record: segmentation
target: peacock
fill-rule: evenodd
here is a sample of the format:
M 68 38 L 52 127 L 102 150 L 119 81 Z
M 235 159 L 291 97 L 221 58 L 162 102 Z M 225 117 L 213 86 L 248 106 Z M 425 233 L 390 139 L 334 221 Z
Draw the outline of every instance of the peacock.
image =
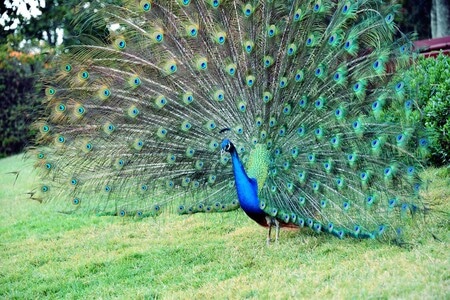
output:
M 45 89 L 41 115 L 34 126 L 37 133 L 34 146 L 30 148 L 41 183 L 32 191 L 33 199 L 54 204 L 57 211 L 68 213 L 84 212 L 140 218 L 160 215 L 163 211 L 184 214 L 204 212 L 223 212 L 241 208 L 247 216 L 268 229 L 267 242 L 272 241 L 272 228 L 278 241 L 280 227 L 300 228 L 342 239 L 348 237 L 386 241 L 403 241 L 414 224 L 427 209 L 419 195 L 421 183 L 419 175 L 428 152 L 427 133 L 419 126 L 421 113 L 406 71 L 415 62 L 412 35 L 402 33 L 394 21 L 401 9 L 395 2 L 382 0 L 283 0 L 131 0 L 119 5 L 98 1 L 83 4 L 78 11 L 84 33 L 105 23 L 109 32 L 104 39 L 80 34 L 81 44 L 71 46 L 53 59 L 51 72 L 43 78 Z

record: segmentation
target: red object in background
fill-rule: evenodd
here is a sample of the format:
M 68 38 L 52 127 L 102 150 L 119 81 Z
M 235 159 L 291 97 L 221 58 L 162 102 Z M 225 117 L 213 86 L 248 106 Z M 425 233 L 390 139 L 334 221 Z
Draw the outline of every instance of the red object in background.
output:
M 436 57 L 441 51 L 441 49 L 444 55 L 450 56 L 450 36 L 446 36 L 446 37 L 437 38 L 433 39 L 421 40 L 414 42 L 414 44 L 416 48 L 420 53 L 426 57 Z

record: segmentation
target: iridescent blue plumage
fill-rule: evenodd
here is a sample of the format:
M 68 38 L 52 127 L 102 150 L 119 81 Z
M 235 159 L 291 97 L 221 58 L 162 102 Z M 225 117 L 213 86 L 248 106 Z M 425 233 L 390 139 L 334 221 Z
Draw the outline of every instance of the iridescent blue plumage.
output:
M 54 60 L 55 71 L 46 78 L 45 113 L 37 124 L 36 167 L 41 171 L 42 183 L 36 190 L 39 197 L 52 202 L 62 211 L 89 211 L 139 217 L 159 214 L 165 211 L 176 210 L 181 214 L 232 210 L 241 207 L 247 215 L 263 226 L 302 227 L 338 237 L 374 238 L 382 240 L 399 239 L 398 229 L 423 210 L 419 195 L 421 161 L 427 154 L 428 140 L 418 124 L 420 113 L 417 109 L 414 92 L 403 72 L 414 60 L 409 37 L 397 31 L 395 20 L 398 6 L 388 1 L 369 0 L 347 1 L 325 0 L 253 1 L 190 1 L 171 0 L 167 1 L 129 1 L 123 6 L 95 2 L 83 10 L 88 21 L 81 27 L 107 21 L 111 32 L 107 40 L 73 46 Z M 226 128 L 227 137 L 224 141 L 222 128 Z M 409 231 L 401 230 L 403 238 Z
M 249 177 L 239 157 L 235 147 L 231 141 L 227 139 L 224 139 L 221 144 L 222 151 L 230 152 L 232 162 L 234 179 L 236 187 L 237 197 L 238 197 L 240 206 L 249 217 L 262 226 L 269 228 L 267 240 L 267 243 L 270 243 L 271 237 L 271 230 L 272 226 L 276 226 L 276 240 L 278 240 L 280 223 L 277 219 L 271 216 L 262 209 L 262 203 L 258 197 L 258 186 L 260 186 L 264 183 L 258 183 L 257 179 Z M 264 170 L 266 166 L 256 164 L 250 172 L 259 173 L 255 168 Z M 255 151 L 253 154 L 253 159 L 257 160 L 261 153 Z M 287 227 L 297 227 L 297 224 L 291 224 Z M 262 182 L 264 177 L 259 177 Z
M 241 207 L 247 215 L 259 223 L 265 219 L 265 215 L 264 211 L 260 207 L 260 202 L 258 198 L 258 184 L 256 178 L 249 178 L 239 157 L 235 147 L 227 138 L 222 141 L 222 150 L 230 153 L 232 162 L 234 179 L 236 187 L 237 195 Z

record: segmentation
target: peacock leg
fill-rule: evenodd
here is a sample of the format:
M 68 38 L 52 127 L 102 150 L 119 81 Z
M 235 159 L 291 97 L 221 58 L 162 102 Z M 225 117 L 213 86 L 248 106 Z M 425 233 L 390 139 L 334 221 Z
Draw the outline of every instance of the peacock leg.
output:
M 271 237 L 272 221 L 270 217 L 266 217 L 266 220 L 268 225 L 268 229 L 267 244 L 268 246 L 270 243 Z
M 273 219 L 274 223 L 275 223 L 276 235 L 275 242 L 278 242 L 279 235 L 280 229 L 280 223 L 277 219 Z

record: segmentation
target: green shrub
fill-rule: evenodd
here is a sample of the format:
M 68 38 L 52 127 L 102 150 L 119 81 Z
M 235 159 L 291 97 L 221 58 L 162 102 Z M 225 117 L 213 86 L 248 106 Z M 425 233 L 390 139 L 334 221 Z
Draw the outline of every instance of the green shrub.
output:
M 445 56 L 441 53 L 437 58 L 420 58 L 415 66 L 412 70 L 413 85 L 418 91 L 418 102 L 422 110 L 424 126 L 430 131 L 430 138 L 431 142 L 430 147 L 431 153 L 430 162 L 437 166 L 450 164 L 450 57 Z
M 42 69 L 42 63 L 39 55 L 33 55 L 9 50 L 5 44 L 0 48 L 0 157 L 2 157 L 20 152 L 29 142 L 33 135 L 30 129 L 30 125 L 36 116 L 34 112 L 39 102 L 39 74 Z

